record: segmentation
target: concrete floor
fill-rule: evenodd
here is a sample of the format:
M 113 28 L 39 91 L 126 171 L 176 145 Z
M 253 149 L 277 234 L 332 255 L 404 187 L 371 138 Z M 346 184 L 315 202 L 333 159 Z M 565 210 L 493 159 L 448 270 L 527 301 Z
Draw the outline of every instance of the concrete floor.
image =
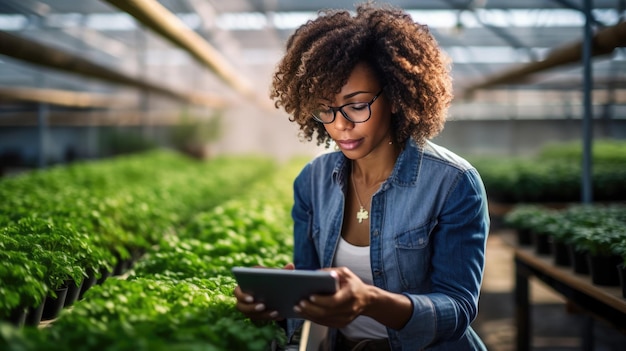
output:
M 479 304 L 479 314 L 472 327 L 480 335 L 490 351 L 514 351 L 516 333 L 513 302 L 514 280 L 513 253 L 511 247 L 502 240 L 502 233 L 497 231 L 490 234 L 486 254 L 486 265 L 482 292 Z M 532 313 L 531 317 L 533 331 L 532 350 L 541 351 L 567 351 L 582 350 L 581 336 L 583 332 L 586 319 L 585 315 L 570 312 L 563 298 L 539 281 L 530 279 L 530 293 L 532 304 Z M 626 335 L 599 321 L 593 321 L 594 351 L 626 351 Z

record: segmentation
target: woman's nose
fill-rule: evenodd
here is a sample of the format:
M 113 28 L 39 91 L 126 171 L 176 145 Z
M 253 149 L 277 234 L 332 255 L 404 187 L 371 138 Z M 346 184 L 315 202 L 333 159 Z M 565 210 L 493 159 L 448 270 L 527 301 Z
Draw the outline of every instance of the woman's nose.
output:
M 334 128 L 338 130 L 342 130 L 351 129 L 354 125 L 354 123 L 347 119 L 340 110 L 336 110 L 338 111 L 335 111 L 335 119 L 333 123 Z

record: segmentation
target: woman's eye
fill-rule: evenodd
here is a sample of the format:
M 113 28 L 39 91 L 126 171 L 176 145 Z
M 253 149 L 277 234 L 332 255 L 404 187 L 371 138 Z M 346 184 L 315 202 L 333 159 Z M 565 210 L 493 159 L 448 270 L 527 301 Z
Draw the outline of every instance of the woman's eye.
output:
M 352 103 L 354 104 L 350 104 L 349 107 L 351 110 L 360 111 L 367 108 L 368 104 L 366 103 Z
M 324 114 L 330 114 L 332 113 L 332 109 L 328 107 L 324 106 L 322 106 L 318 108 L 319 113 Z

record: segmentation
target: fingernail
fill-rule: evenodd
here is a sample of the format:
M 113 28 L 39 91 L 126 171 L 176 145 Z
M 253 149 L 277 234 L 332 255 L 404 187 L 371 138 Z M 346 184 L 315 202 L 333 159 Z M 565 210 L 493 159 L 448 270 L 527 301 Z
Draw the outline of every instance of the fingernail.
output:
M 277 311 L 272 311 L 269 316 L 272 318 L 275 318 L 279 316 L 277 315 L 279 315 Z
M 252 303 L 254 300 L 252 296 L 246 296 L 244 300 L 244 301 L 248 303 Z
M 309 299 L 310 301 L 315 302 L 316 300 L 317 299 L 313 296 L 310 296 Z
M 297 313 L 301 312 L 301 308 L 300 307 L 296 305 L 297 306 L 293 306 L 295 307 L 293 308 L 295 312 L 299 312 Z
M 265 305 L 263 304 L 258 304 L 253 308 L 257 311 L 263 311 L 265 309 Z
M 306 305 L 306 303 L 303 299 L 300 303 L 301 308 L 302 307 L 305 307 Z

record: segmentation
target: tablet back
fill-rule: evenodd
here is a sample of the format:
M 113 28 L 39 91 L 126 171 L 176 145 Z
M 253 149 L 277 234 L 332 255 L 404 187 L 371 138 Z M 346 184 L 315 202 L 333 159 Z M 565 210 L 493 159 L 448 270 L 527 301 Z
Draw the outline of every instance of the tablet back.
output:
M 274 310 L 278 311 L 280 316 L 287 318 L 299 318 L 292 308 L 303 299 L 308 299 L 310 295 L 317 294 L 334 294 L 338 288 L 338 283 L 331 273 L 326 271 L 293 270 L 264 268 L 234 267 L 232 271 L 240 287 L 244 292 L 254 296 L 255 302 L 263 302 L 266 306 L 267 310 Z

